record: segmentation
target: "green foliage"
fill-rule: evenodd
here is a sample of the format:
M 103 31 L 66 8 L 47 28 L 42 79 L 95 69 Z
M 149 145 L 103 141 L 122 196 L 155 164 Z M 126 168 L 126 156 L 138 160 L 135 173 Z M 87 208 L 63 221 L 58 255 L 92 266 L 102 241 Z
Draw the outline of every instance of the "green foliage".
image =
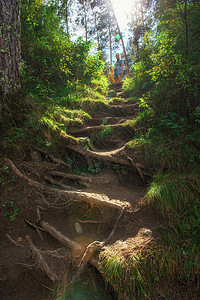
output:
M 162 175 L 158 174 L 150 185 L 147 193 L 145 197 L 147 201 L 147 203 L 153 205 L 161 214 L 165 215 L 174 214 L 174 215 L 183 214 L 190 205 L 194 205 L 196 201 L 200 196 L 200 177 L 198 173 L 184 174 L 170 173 L 172 174 L 166 174 Z
M 101 126 L 101 130 L 99 132 L 92 134 L 92 138 L 91 136 L 92 141 L 98 145 L 100 145 L 101 142 L 107 137 L 112 135 L 113 133 L 113 128 L 111 126 L 102 124 Z
M 126 259 L 122 256 L 118 256 L 110 255 L 103 251 L 100 253 L 101 265 L 105 273 L 108 280 L 112 282 L 112 284 L 119 295 L 123 297 L 125 296 L 131 299 L 146 299 L 150 289 L 152 290 L 154 281 L 158 280 L 158 275 L 155 262 L 154 251 L 149 249 L 144 255 L 140 254 L 136 257 L 130 254 Z
M 63 89 L 62 94 L 68 95 L 72 92 L 76 92 L 76 86 L 83 85 L 88 85 L 94 80 L 101 77 L 104 67 L 104 63 L 99 58 L 99 54 L 92 51 L 93 44 L 84 42 L 80 37 L 76 42 L 72 42 L 62 27 L 60 17 L 58 13 L 59 9 L 59 4 L 55 1 L 49 1 L 45 2 L 36 0 L 29 1 L 23 0 L 21 12 L 22 36 L 22 42 L 23 70 L 22 74 L 26 91 L 37 90 L 37 96 L 43 99 L 47 97 L 51 97 L 55 95 L 62 85 Z M 103 86 L 106 86 L 105 81 Z
M 9 167 L 6 165 L 2 163 L 0 163 L 0 185 L 3 181 L 4 182 L 6 176 L 9 172 Z
M 94 161 L 93 167 L 88 167 L 88 171 L 92 174 L 95 174 L 100 172 L 102 167 L 102 166 L 101 162 L 97 162 L 99 161 L 95 162 Z
M 4 210 L 4 216 L 7 217 L 7 215 L 12 223 L 15 219 L 17 215 L 18 217 L 19 211 L 19 209 L 14 207 L 14 202 L 12 201 L 7 201 L 9 202 L 4 202 L 3 206 Z

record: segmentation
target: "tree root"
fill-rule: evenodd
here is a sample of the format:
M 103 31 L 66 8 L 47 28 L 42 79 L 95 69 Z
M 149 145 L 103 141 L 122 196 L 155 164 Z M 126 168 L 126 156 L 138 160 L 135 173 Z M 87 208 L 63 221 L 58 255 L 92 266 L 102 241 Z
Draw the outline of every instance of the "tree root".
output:
M 132 164 L 134 168 L 135 167 L 137 170 L 140 176 L 142 183 L 146 182 L 145 181 L 145 179 L 143 173 L 141 169 L 145 167 L 144 166 L 138 163 L 134 163 L 132 158 L 130 157 L 128 157 L 128 161 L 129 159 Z
M 63 196 L 67 197 L 71 200 L 75 202 L 85 202 L 89 203 L 92 207 L 95 205 L 101 205 L 113 208 L 122 209 L 123 205 L 113 202 L 105 195 L 90 193 L 87 192 L 71 191 L 62 190 L 58 189 L 49 187 L 38 182 L 30 178 L 19 171 L 11 160 L 7 159 L 5 159 L 5 161 L 11 168 L 16 175 L 25 180 L 31 185 L 39 189 L 48 191 L 49 192 Z
M 117 128 L 121 128 L 125 125 L 123 123 L 121 124 L 115 124 L 105 125 L 101 126 L 103 125 L 90 126 L 78 129 L 71 131 L 71 134 L 77 134 L 85 132 L 92 132 L 96 130 L 101 130 L 105 128 L 110 128 L 114 129 Z
M 6 235 L 11 242 L 16 246 L 18 247 L 22 247 L 22 245 L 21 245 L 17 242 L 12 239 L 7 233 Z
M 55 185 L 59 186 L 65 190 L 77 190 L 75 188 L 68 186 L 60 182 L 55 180 L 48 176 L 43 177 L 46 179 L 44 180 L 46 180 L 52 184 Z
M 32 223 L 26 219 L 24 217 L 24 221 L 32 227 L 35 228 L 35 229 L 39 236 L 42 241 L 44 240 L 41 233 L 41 230 L 44 231 L 44 229 L 40 227 L 39 227 L 36 225 Z
M 76 242 L 70 239 L 64 235 L 48 223 L 42 220 L 41 219 L 39 223 L 42 228 L 52 236 L 60 243 L 64 246 L 70 249 L 73 253 L 75 258 L 77 253 L 79 258 L 82 256 L 76 272 L 72 277 L 68 285 L 66 279 L 62 281 L 61 287 L 59 290 L 59 294 L 63 295 L 65 294 L 66 286 L 70 286 L 74 284 L 79 277 L 83 271 L 88 262 L 96 268 L 101 274 L 105 278 L 103 271 L 101 268 L 99 260 L 94 258 L 93 255 L 95 251 L 100 249 L 110 240 L 113 235 L 115 231 L 120 218 L 121 218 L 124 208 L 120 212 L 116 221 L 114 227 L 109 236 L 103 242 L 95 241 L 88 245 L 86 249 L 82 246 Z M 58 251 L 61 250 L 60 248 L 56 250 L 50 251 L 49 250 L 45 251 L 38 250 L 34 244 L 29 236 L 25 236 L 33 255 L 36 259 L 39 268 L 48 276 L 51 281 L 60 281 L 61 279 L 54 273 L 50 269 L 48 265 L 43 258 L 42 254 L 46 254 L 54 257 L 60 259 L 64 258 L 63 256 L 59 255 Z M 60 300 L 60 296 L 56 298 Z
M 44 154 L 53 162 L 57 164 L 60 164 L 66 167 L 71 170 L 71 166 L 72 165 L 68 164 L 62 160 L 54 157 L 54 156 L 50 154 L 46 151 L 40 148 L 36 147 L 34 147 L 34 149 Z
M 49 171 L 48 174 L 53 176 L 62 177 L 64 179 L 68 179 L 76 181 L 78 181 L 80 184 L 85 186 L 88 187 L 88 183 L 91 183 L 92 182 L 91 178 L 78 175 L 70 174 L 65 173 L 57 171 Z
M 49 266 L 48 265 L 45 261 L 40 252 L 33 243 L 30 237 L 27 234 L 26 239 L 27 241 L 31 250 L 33 255 L 37 261 L 38 266 L 48 277 L 51 281 L 55 282 L 60 280 L 58 276 L 50 270 Z
M 79 277 L 88 262 L 92 265 L 99 270 L 103 277 L 103 272 L 100 265 L 99 261 L 93 257 L 94 252 L 99 249 L 100 249 L 110 240 L 114 233 L 116 229 L 118 223 L 123 213 L 124 209 L 124 207 L 120 212 L 113 229 L 110 234 L 105 240 L 101 242 L 99 241 L 95 241 L 89 244 L 86 249 L 82 246 L 74 241 L 70 239 L 57 230 L 47 222 L 43 221 L 40 222 L 41 226 L 51 235 L 57 240 L 64 246 L 69 248 L 73 253 L 77 253 L 78 251 L 79 256 L 82 256 L 76 272 L 72 277 L 69 283 L 71 285 L 75 283 L 75 282 Z
M 125 150 L 126 144 L 122 147 L 118 149 L 112 151 L 104 152 L 97 152 L 86 149 L 79 145 L 68 144 L 67 147 L 72 150 L 79 153 L 85 157 L 87 161 L 91 161 L 92 157 L 94 159 L 100 160 L 98 161 L 108 162 L 125 165 L 130 166 L 132 166 L 131 162 L 126 158 L 122 158 L 124 157 L 124 155 L 123 151 Z
M 52 236 L 57 240 L 64 246 L 68 248 L 74 253 L 78 253 L 79 256 L 82 256 L 85 250 L 85 248 L 76 242 L 70 239 L 64 235 L 52 226 L 47 222 L 43 221 L 40 222 L 42 223 L 40 223 L 43 229 L 44 229 Z M 90 263 L 98 269 L 99 267 L 99 261 L 91 257 L 89 260 Z
M 101 242 L 97 241 L 95 241 L 88 245 L 84 253 L 78 266 L 78 270 L 77 271 L 72 278 L 70 282 L 70 286 L 71 285 L 79 278 L 85 267 L 90 260 L 96 250 L 101 248 L 110 240 L 113 235 L 115 231 L 120 218 L 121 218 L 124 208 L 123 208 L 120 213 L 116 221 L 113 229 L 108 237 L 108 238 Z

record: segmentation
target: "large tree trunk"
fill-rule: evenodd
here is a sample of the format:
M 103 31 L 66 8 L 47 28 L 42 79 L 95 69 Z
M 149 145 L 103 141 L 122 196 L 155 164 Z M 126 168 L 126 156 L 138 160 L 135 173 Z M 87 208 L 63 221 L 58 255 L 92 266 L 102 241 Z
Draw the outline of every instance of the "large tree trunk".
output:
M 20 0 L 0 0 L 0 94 L 3 94 L 5 96 L 14 92 L 20 87 L 19 80 L 19 74 L 21 54 L 20 43 Z

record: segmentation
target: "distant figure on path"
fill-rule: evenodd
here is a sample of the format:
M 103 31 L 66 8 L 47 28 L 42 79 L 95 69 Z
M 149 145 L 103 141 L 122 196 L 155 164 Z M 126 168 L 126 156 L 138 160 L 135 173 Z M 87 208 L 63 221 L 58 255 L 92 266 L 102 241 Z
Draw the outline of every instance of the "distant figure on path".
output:
M 111 84 L 115 84 L 116 82 L 114 78 L 114 68 L 112 65 L 110 68 L 110 72 L 108 76 L 109 80 L 110 80 Z
M 116 53 L 116 61 L 114 71 L 114 76 L 116 83 L 120 83 L 122 82 L 123 72 L 123 64 L 119 53 Z

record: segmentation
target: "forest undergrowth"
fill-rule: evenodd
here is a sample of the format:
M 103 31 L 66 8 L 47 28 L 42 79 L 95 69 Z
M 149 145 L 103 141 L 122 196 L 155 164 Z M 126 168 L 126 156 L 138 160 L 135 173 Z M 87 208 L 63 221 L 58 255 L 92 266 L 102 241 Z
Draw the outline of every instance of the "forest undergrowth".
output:
M 91 299 L 172 299 L 199 300 L 200 282 L 199 274 L 200 242 L 200 108 L 199 104 L 200 90 L 199 30 L 200 10 L 198 1 L 172 3 L 166 6 L 158 0 L 153 10 L 154 17 L 146 19 L 147 27 L 143 28 L 142 22 L 133 20 L 131 29 L 134 37 L 130 39 L 129 57 L 132 67 L 129 76 L 123 79 L 123 85 L 109 86 L 107 78 L 109 65 L 103 61 L 103 51 L 96 53 L 92 43 L 79 38 L 74 43 L 64 29 L 62 12 L 57 1 L 23 1 L 21 8 L 21 43 L 22 47 L 21 90 L 16 94 L 9 94 L 1 106 L 0 125 L 0 177 L 1 203 L 0 224 L 1 246 L 0 295 L 4 300 L 30 299 L 81 299 L 87 296 Z

